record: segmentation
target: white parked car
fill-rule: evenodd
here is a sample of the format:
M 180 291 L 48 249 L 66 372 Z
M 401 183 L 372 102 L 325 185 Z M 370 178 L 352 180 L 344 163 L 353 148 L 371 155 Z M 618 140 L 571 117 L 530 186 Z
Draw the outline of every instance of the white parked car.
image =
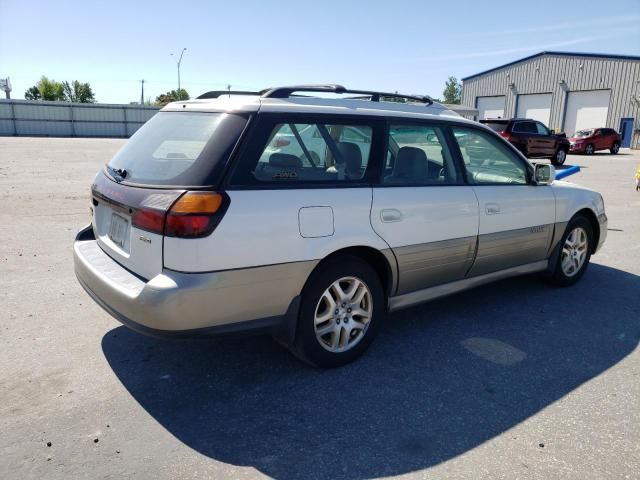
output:
M 145 124 L 97 175 L 92 186 L 92 223 L 79 232 L 73 249 L 78 280 L 95 301 L 124 324 L 144 333 L 177 337 L 258 329 L 272 334 L 308 363 L 323 367 L 339 366 L 356 358 L 370 345 L 386 313 L 502 278 L 541 271 L 556 285 L 571 285 L 585 273 L 590 257 L 605 242 L 607 222 L 602 196 L 590 190 L 555 180 L 553 166 L 531 163 L 491 129 L 462 118 L 427 98 L 348 90 L 338 85 L 279 88 L 242 95 L 211 92 L 197 100 L 171 103 Z M 297 93 L 329 92 L 360 97 L 332 99 L 293 95 Z M 393 96 L 414 101 L 402 104 L 383 100 Z

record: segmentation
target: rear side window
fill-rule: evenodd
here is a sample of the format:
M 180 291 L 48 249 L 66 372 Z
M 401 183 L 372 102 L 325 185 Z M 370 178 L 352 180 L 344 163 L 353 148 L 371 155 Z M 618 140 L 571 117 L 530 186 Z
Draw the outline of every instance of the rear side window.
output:
M 159 112 L 137 131 L 107 165 L 109 173 L 118 170 L 124 173 L 123 182 L 158 185 L 208 185 L 213 183 L 212 173 L 220 162 L 225 160 L 236 142 L 247 121 L 244 116 L 219 113 L 181 112 Z
M 442 129 L 436 126 L 391 124 L 389 131 L 388 152 L 384 172 L 383 183 L 389 185 L 430 185 L 453 184 L 458 183 L 457 172 Z
M 507 127 L 508 123 L 506 122 L 482 122 L 482 123 L 490 128 L 494 131 L 499 133 L 505 131 Z
M 234 172 L 231 182 L 234 185 L 266 184 L 275 183 L 339 182 L 359 181 L 363 179 L 370 158 L 373 133 L 373 126 L 362 124 L 310 122 L 297 122 L 277 123 L 271 129 L 265 144 L 261 149 L 257 159 L 249 163 L 241 162 L 238 169 Z
M 526 164 L 498 138 L 494 138 L 494 134 L 464 127 L 454 127 L 453 132 L 463 158 L 469 182 L 476 185 L 491 184 L 524 185 L 528 184 Z

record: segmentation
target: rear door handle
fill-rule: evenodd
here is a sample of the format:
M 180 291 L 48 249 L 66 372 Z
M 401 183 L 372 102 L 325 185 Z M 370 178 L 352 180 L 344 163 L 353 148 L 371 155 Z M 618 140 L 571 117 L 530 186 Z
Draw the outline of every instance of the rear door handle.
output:
M 490 203 L 485 205 L 485 210 L 487 215 L 492 215 L 501 213 L 500 212 L 500 207 L 499 205 L 494 203 Z
M 381 212 L 381 218 L 382 222 L 388 223 L 393 222 L 397 222 L 401 221 L 403 217 L 401 212 L 396 209 L 383 209 Z

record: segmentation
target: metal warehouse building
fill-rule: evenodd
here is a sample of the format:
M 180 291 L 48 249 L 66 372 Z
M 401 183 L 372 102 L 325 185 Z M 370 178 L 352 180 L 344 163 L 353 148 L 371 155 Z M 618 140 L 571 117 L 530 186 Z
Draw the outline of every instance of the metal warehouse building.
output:
M 526 117 L 541 121 L 554 130 L 566 132 L 568 136 L 581 128 L 602 127 L 614 128 L 622 134 L 624 147 L 640 148 L 640 57 L 615 55 L 557 52 L 545 51 L 462 79 L 463 83 L 462 105 L 479 110 L 476 119 Z

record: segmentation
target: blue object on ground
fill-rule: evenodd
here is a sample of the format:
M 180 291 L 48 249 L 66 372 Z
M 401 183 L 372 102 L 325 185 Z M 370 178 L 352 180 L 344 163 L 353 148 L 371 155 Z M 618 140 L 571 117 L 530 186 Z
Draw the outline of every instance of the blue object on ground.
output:
M 566 177 L 579 172 L 580 168 L 579 164 L 574 166 L 568 167 L 561 170 L 557 170 L 555 178 L 559 180 Z

